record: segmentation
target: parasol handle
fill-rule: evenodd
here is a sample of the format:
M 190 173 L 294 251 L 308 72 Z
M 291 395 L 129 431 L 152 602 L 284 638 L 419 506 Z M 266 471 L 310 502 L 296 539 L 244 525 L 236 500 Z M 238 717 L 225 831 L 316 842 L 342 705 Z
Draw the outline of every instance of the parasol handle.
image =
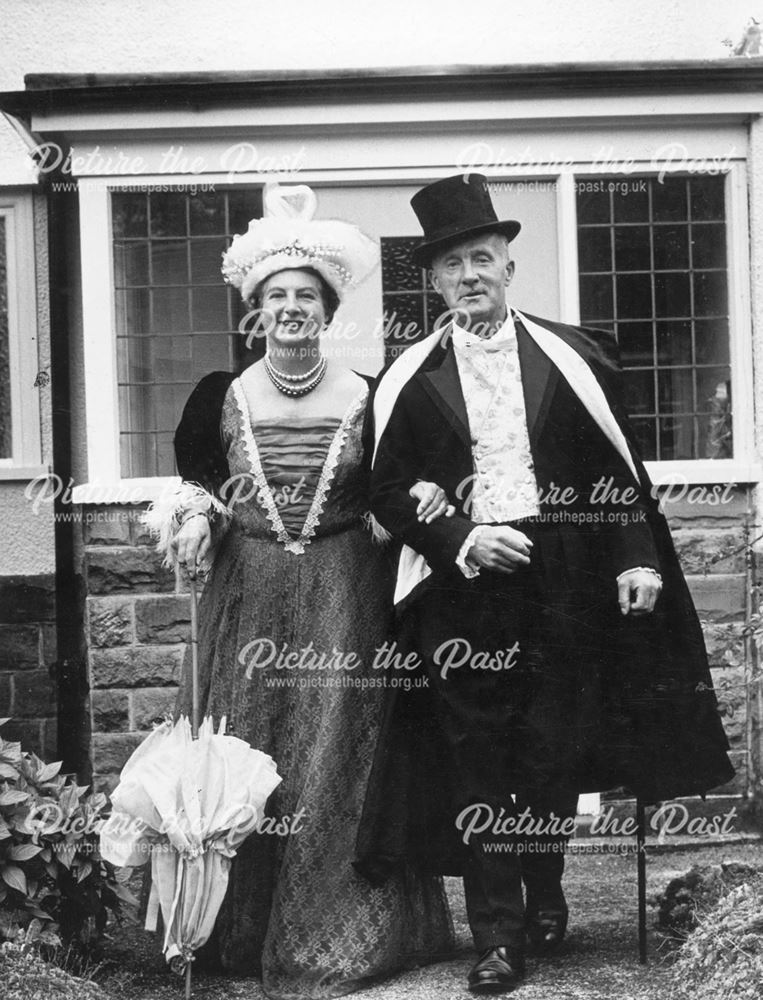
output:
M 198 599 L 195 579 L 189 579 L 189 585 L 191 600 L 191 645 L 192 685 L 192 738 L 197 740 L 199 728 L 199 676 L 198 653 Z

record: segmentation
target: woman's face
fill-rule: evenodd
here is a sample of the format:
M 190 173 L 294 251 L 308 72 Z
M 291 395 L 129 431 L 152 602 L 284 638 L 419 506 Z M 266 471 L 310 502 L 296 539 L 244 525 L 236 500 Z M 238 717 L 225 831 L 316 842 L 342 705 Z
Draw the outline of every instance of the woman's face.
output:
M 266 326 L 269 346 L 287 346 L 296 347 L 318 337 L 326 321 L 326 315 L 320 280 L 318 276 L 304 270 L 295 269 L 276 272 L 263 282 L 260 300 L 260 306 Z

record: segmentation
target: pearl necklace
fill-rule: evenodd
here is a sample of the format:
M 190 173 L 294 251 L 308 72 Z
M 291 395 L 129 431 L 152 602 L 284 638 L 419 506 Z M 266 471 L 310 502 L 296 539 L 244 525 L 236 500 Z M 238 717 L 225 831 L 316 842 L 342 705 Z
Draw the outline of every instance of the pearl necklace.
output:
M 315 389 L 324 377 L 327 367 L 327 358 L 323 355 L 314 367 L 306 373 L 299 375 L 289 375 L 274 368 L 267 355 L 264 359 L 265 369 L 271 381 L 278 390 L 286 395 L 293 397 L 301 397 Z
M 321 355 L 315 366 L 305 373 L 294 375 L 290 375 L 276 368 L 269 359 L 269 357 L 266 357 L 266 362 L 270 367 L 271 371 L 280 379 L 285 382 L 304 382 L 308 380 L 315 374 L 326 359 Z

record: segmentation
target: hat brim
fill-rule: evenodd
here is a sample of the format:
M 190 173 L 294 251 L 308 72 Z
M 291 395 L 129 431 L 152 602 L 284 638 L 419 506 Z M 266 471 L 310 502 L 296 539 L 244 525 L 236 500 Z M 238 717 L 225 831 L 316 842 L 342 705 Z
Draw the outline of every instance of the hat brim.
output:
M 442 236 L 434 240 L 423 242 L 414 248 L 412 252 L 412 259 L 417 266 L 424 267 L 429 267 L 434 256 L 439 252 L 455 244 L 485 233 L 497 233 L 506 237 L 510 243 L 521 230 L 521 224 L 515 220 L 505 220 L 482 224 Z

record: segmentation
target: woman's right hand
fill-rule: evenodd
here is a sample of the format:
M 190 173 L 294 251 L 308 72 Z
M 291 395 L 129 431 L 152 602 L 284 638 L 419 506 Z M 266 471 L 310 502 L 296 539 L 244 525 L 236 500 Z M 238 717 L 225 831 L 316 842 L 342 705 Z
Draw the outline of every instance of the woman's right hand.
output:
M 195 579 L 199 571 L 204 568 L 204 564 L 211 546 L 211 530 L 208 518 L 202 514 L 195 514 L 186 519 L 180 527 L 171 544 L 176 553 L 177 562 L 190 579 Z

